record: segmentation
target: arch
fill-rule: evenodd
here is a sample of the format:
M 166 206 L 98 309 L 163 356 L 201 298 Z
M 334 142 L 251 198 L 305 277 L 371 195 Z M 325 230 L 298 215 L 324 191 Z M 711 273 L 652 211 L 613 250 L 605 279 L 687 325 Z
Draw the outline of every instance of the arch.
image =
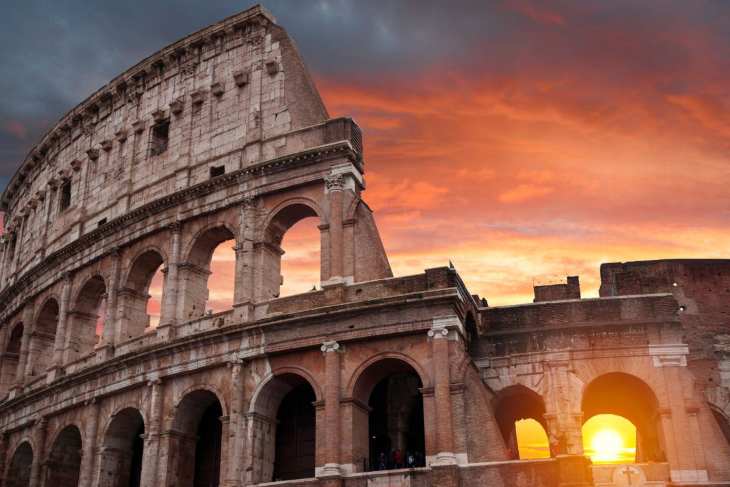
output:
M 44 485 L 56 487 L 77 487 L 79 482 L 82 450 L 82 439 L 80 431 L 75 425 L 69 425 L 62 429 L 57 435 L 52 445 L 46 464 L 46 480 Z
M 326 224 L 325 213 L 320 207 L 318 203 L 309 198 L 301 197 L 294 197 L 281 202 L 272 208 L 268 213 L 258 236 L 258 240 L 273 243 L 280 243 L 285 231 L 303 218 L 310 217 L 319 217 L 321 224 Z M 278 233 L 277 230 L 283 230 Z
M 126 407 L 113 414 L 104 434 L 100 458 L 99 472 L 100 484 L 109 487 L 140 487 L 142 459 L 144 446 L 143 435 L 145 431 L 145 423 L 142 413 L 134 407 Z
M 314 392 L 316 401 L 321 401 L 323 397 L 321 388 L 310 372 L 301 367 L 290 366 L 292 367 L 280 367 L 266 376 L 259 384 L 252 395 L 249 408 L 250 413 L 266 414 L 266 409 L 263 404 L 266 399 L 262 394 L 276 379 L 283 378 L 287 376 L 296 376 L 306 381 Z
M 184 320 L 199 318 L 205 315 L 210 295 L 210 282 L 212 258 L 214 253 L 219 246 L 227 241 L 236 240 L 236 234 L 226 223 L 218 222 L 201 229 L 191 240 L 185 253 L 185 263 L 180 269 L 180 293 L 182 309 L 182 316 Z M 232 304 L 234 296 L 230 296 Z
M 325 223 L 324 214 L 315 201 L 306 198 L 299 197 L 288 199 L 280 203 L 269 212 L 262 227 L 258 242 L 259 259 L 262 263 L 263 271 L 258 289 L 260 299 L 265 300 L 278 298 L 280 296 L 282 280 L 281 269 L 281 260 L 284 253 L 282 242 L 286 233 L 297 223 L 306 218 L 314 217 L 318 218 L 321 224 Z M 317 281 L 321 283 L 323 274 L 324 250 L 322 246 L 322 239 L 320 235 L 320 271 Z
M 22 441 L 15 449 L 8 465 L 5 477 L 5 487 L 29 487 L 30 483 L 30 474 L 34 456 L 34 452 L 31 444 L 27 441 Z
M 418 466 L 425 466 L 426 439 L 423 397 L 421 391 L 424 386 L 423 373 L 408 360 L 404 360 L 402 354 L 378 354 L 359 368 L 351 388 L 353 404 L 359 405 L 352 408 L 352 458 L 356 468 L 364 470 L 377 470 Z
M 170 467 L 171 483 L 180 487 L 216 487 L 220 485 L 221 469 L 221 454 L 223 435 L 221 419 L 224 415 L 223 403 L 217 394 L 208 388 L 199 387 L 187 392 L 178 403 L 174 412 L 170 444 L 170 451 L 177 451 L 178 455 L 172 459 L 173 463 Z
M 502 389 L 495 397 L 493 401 L 493 407 L 496 421 L 508 450 L 511 458 L 516 459 L 521 458 L 519 453 L 520 445 L 516 427 L 517 421 L 531 419 L 540 424 L 546 433 L 547 425 L 545 418 L 545 404 L 541 395 L 529 388 L 521 384 L 517 384 Z
M 587 421 L 597 414 L 611 414 L 625 418 L 635 426 L 637 431 L 636 448 L 636 458 L 637 462 L 654 461 L 664 461 L 665 457 L 659 434 L 658 402 L 655 393 L 647 383 L 635 376 L 622 372 L 610 372 L 599 376 L 594 379 L 584 387 L 582 399 L 583 423 Z
M 223 221 L 218 221 L 205 226 L 195 233 L 188 244 L 184 254 L 185 258 L 185 262 L 204 268 L 209 266 L 212 253 L 216 246 L 222 242 L 236 238 L 236 231 L 227 223 Z
M 252 480 L 254 483 L 314 477 L 316 442 L 316 416 L 314 404 L 319 398 L 316 384 L 308 373 L 298 368 L 287 368 L 278 370 L 261 383 L 252 399 L 250 408 L 254 419 L 252 424 L 253 434 L 263 440 L 253 446 Z
M 2 369 L 0 379 L 3 391 L 7 391 L 15 382 L 19 362 L 23 336 L 25 329 L 23 322 L 17 322 L 10 330 L 2 363 Z
M 69 322 L 66 342 L 66 362 L 71 361 L 92 352 L 103 335 L 103 328 L 106 323 L 107 309 L 106 304 L 107 286 L 103 276 L 96 274 L 88 279 L 80 289 L 75 298 L 73 307 L 69 316 Z
M 376 363 L 387 359 L 391 359 L 404 362 L 410 366 L 418 375 L 424 388 L 428 388 L 432 387 L 432 382 L 430 377 L 417 361 L 405 354 L 398 352 L 382 352 L 372 356 L 359 365 L 351 377 L 346 388 L 346 397 L 356 397 L 355 389 L 356 385 L 366 369 Z
M 155 275 L 165 263 L 164 253 L 155 247 L 146 247 L 133 258 L 124 280 L 124 285 L 118 294 L 119 332 L 122 340 L 130 339 L 142 335 L 144 331 L 150 324 L 150 317 L 147 311 L 148 303 L 150 299 L 150 285 Z
M 54 351 L 54 346 L 59 317 L 59 306 L 58 302 L 54 297 L 50 297 L 44 302 L 37 315 L 30 345 L 30 355 L 29 362 L 31 376 L 44 374 L 50 365 L 51 365 Z

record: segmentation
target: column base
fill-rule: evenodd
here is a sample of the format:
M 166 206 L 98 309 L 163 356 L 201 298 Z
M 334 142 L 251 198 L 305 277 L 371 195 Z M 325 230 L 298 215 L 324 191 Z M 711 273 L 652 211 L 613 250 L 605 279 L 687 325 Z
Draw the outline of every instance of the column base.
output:
M 558 464 L 559 474 L 559 487 L 593 487 L 593 482 L 591 466 L 591 462 L 589 458 L 582 455 L 569 455 L 557 455 L 556 460 Z
M 342 471 L 339 464 L 332 463 L 328 463 L 321 467 L 317 467 L 315 474 L 317 478 L 322 479 L 337 477 L 338 478 L 342 476 Z
M 175 335 L 175 328 L 174 323 L 168 322 L 170 323 L 166 323 L 158 325 L 156 329 L 156 334 L 158 338 L 163 341 L 168 341 L 174 339 Z
M 458 463 L 457 458 L 455 454 L 451 452 L 439 452 L 434 456 L 430 458 L 429 465 L 432 466 L 444 466 L 457 465 Z
M 254 304 L 250 301 L 245 301 L 240 303 L 235 303 L 233 306 L 234 312 L 234 316 L 235 320 L 243 322 L 252 321 L 254 316 Z
M 58 365 L 53 365 L 47 370 L 46 379 L 46 383 L 49 384 L 53 382 L 64 375 L 64 371 L 62 367 Z
M 114 346 L 111 344 L 102 344 L 94 349 L 95 355 L 95 359 L 96 363 L 102 363 L 107 361 L 113 358 L 114 354 Z

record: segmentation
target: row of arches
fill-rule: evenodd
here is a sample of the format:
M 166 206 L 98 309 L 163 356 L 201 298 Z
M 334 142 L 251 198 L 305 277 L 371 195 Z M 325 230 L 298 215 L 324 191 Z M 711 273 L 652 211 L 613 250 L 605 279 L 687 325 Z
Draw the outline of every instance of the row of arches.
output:
M 241 459 L 249 483 L 310 478 L 315 476 L 317 444 L 317 404 L 321 402 L 321 391 L 309 376 L 296 370 L 286 370 L 272 376 L 254 393 L 248 415 L 248 460 Z M 353 397 L 365 405 L 359 417 L 353 417 L 354 443 L 363 455 L 358 470 L 373 470 L 422 465 L 425 460 L 425 432 L 421 375 L 408 362 L 394 358 L 385 358 L 365 367 L 354 385 Z M 167 439 L 168 484 L 180 487 L 219 487 L 222 479 L 227 434 L 223 433 L 228 408 L 216 391 L 201 387 L 185 394 L 174 409 L 174 416 L 165 435 Z M 127 407 L 114 414 L 103 431 L 97 464 L 98 485 L 109 487 L 140 487 L 145 456 L 158 453 L 145 451 L 146 420 L 136 407 Z M 42 468 L 44 485 L 56 487 L 78 487 L 82 465 L 83 437 L 77 425 L 68 425 L 53 438 Z M 10 454 L 5 476 L 8 487 L 29 487 L 35 453 L 31 442 L 26 440 L 17 445 Z
M 121 275 L 117 291 L 118 296 L 115 309 L 109 307 L 110 286 L 108 275 L 100 273 L 87 278 L 69 298 L 64 337 L 57 336 L 61 309 L 61 297 L 51 296 L 42 303 L 31 324 L 20 321 L 13 324 L 6 340 L 0 378 L 7 389 L 19 376 L 20 356 L 24 334 L 29 334 L 28 352 L 33 359 L 20 375 L 38 376 L 44 374 L 54 360 L 54 348 L 63 349 L 62 363 L 69 363 L 94 351 L 106 334 L 121 342 L 140 336 L 160 323 L 166 289 L 173 289 L 178 297 L 177 308 L 167 311 L 184 321 L 231 309 L 234 302 L 236 263 L 236 241 L 233 231 L 223 223 L 200 232 L 194 240 L 181 264 L 178 282 L 173 286 L 168 286 L 166 268 L 168 264 L 166 253 L 158 248 L 145 248 L 129 261 L 128 269 Z M 262 257 L 273 270 L 267 286 L 273 297 L 309 291 L 320 282 L 320 231 L 317 227 L 317 214 L 308 206 L 297 204 L 285 208 L 270 222 L 267 237 L 271 244 Z M 291 258 L 284 256 L 284 247 L 290 250 Z M 111 322 L 119 330 L 106 330 Z M 289 277 L 284 281 L 281 271 Z M 287 242 L 282 242 L 286 233 Z
M 657 397 L 644 381 L 630 374 L 616 372 L 603 375 L 595 379 L 586 386 L 582 400 L 582 424 L 584 451 L 598 463 L 665 461 L 664 449 L 661 440 Z M 515 385 L 502 390 L 495 399 L 495 416 L 506 445 L 512 458 L 545 458 L 566 452 L 565 437 L 552 429 L 549 423 L 543 398 L 533 390 L 521 385 Z

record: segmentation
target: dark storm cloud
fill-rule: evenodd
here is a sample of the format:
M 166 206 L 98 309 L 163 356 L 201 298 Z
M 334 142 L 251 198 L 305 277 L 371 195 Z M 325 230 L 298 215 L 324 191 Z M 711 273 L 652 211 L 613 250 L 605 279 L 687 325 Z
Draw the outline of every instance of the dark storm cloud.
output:
M 491 77 L 508 76 L 520 70 L 539 78 L 548 72 L 564 71 L 575 80 L 577 66 L 583 83 L 595 86 L 596 97 L 620 84 L 651 82 L 657 89 L 646 96 L 685 92 L 695 76 L 724 79 L 728 69 L 727 49 L 716 40 L 730 40 L 727 2 L 701 2 L 557 1 L 553 2 L 464 0 L 453 2 L 438 0 L 272 0 L 263 2 L 294 37 L 316 77 L 355 83 L 381 85 L 429 70 L 439 72 L 436 83 L 446 80 L 449 73 L 457 73 L 461 78 L 489 73 Z M 110 1 L 19 0 L 2 3 L 0 15 L 0 177 L 1 189 L 30 147 L 64 113 L 116 75 L 163 46 L 255 3 L 245 1 L 143 0 Z M 697 67 L 692 43 L 708 41 L 705 57 L 715 63 L 715 73 Z M 682 66 L 688 71 L 676 76 Z

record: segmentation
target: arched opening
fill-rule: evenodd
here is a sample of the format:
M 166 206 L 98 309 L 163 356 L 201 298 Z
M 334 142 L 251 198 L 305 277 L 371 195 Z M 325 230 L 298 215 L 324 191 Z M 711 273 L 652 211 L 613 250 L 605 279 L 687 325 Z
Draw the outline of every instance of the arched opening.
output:
M 542 397 L 534 391 L 522 385 L 515 385 L 506 388 L 499 392 L 494 401 L 495 417 L 511 459 L 545 458 L 552 456 L 546 432 L 545 407 Z
M 6 487 L 29 487 L 30 483 L 30 476 L 33 459 L 33 452 L 32 448 L 28 442 L 24 442 L 16 448 L 10 461 L 5 479 L 5 483 Z
M 218 244 L 212 254 L 210 265 L 210 275 L 207 282 L 208 294 L 208 299 L 205 305 L 206 311 L 210 311 L 216 313 L 232 309 L 234 300 L 235 274 L 235 268 L 236 256 L 234 248 L 235 244 L 235 239 L 230 239 Z
M 100 458 L 100 485 L 107 487 L 140 487 L 143 451 L 144 447 L 143 435 L 145 431 L 143 418 L 139 411 L 133 408 L 127 408 L 114 415 L 105 433 Z
M 360 404 L 367 405 L 368 410 L 361 407 L 353 408 L 353 458 L 357 467 L 366 470 L 384 470 L 388 469 L 425 466 L 425 436 L 423 400 L 421 390 L 423 386 L 420 376 L 416 370 L 405 361 L 393 358 L 387 358 L 370 365 L 358 378 L 352 395 Z
M 316 417 L 314 405 L 316 394 L 308 381 L 299 375 L 288 373 L 273 378 L 264 386 L 257 396 L 255 406 L 254 435 L 262 440 L 254 446 L 253 482 L 280 481 L 315 477 L 316 425 Z
M 54 299 L 49 299 L 43 306 L 38 316 L 32 336 L 31 343 L 31 355 L 32 359 L 30 365 L 31 369 L 30 374 L 34 376 L 44 374 L 52 362 L 55 338 L 58 324 L 59 308 L 57 301 Z
M 582 428 L 582 432 L 584 448 L 584 453 L 589 456 L 594 464 L 604 463 L 636 463 L 636 427 L 626 418 L 611 414 L 598 414 L 585 421 Z
M 149 318 L 147 329 L 154 329 L 158 327 L 161 319 L 161 315 L 164 284 L 164 279 L 163 264 L 160 264 L 158 268 L 156 269 L 150 282 L 148 291 L 149 297 L 147 302 L 146 311 Z
M 3 391 L 7 391 L 15 382 L 17 374 L 17 369 L 19 365 L 19 359 L 24 329 L 23 323 L 18 323 L 11 329 L 2 363 L 2 383 Z
M 174 424 L 174 431 L 171 437 L 171 449 L 178 452 L 177 463 L 171 470 L 173 476 L 177 476 L 177 481 L 170 482 L 180 487 L 218 487 L 220 483 L 220 473 L 222 430 L 221 417 L 223 413 L 222 405 L 215 394 L 206 390 L 197 390 L 186 395 L 178 406 Z
M 46 479 L 43 485 L 57 487 L 77 487 L 79 479 L 82 450 L 82 441 L 79 429 L 75 426 L 71 425 L 63 429 L 54 442 L 47 460 L 46 467 Z
M 180 270 L 181 293 L 183 304 L 183 315 L 186 320 L 203 317 L 208 312 L 220 312 L 231 308 L 233 303 L 235 268 L 234 234 L 224 225 L 207 230 L 197 237 L 188 255 L 186 264 Z
M 69 313 L 70 325 L 67 342 L 66 357 L 67 362 L 91 353 L 101 340 L 106 319 L 106 286 L 102 277 L 97 275 L 88 280 L 81 289 L 73 310 Z
M 660 443 L 656 396 L 646 383 L 634 376 L 623 373 L 609 373 L 596 378 L 585 388 L 582 403 L 584 424 L 596 415 L 610 415 L 619 416 L 629 421 L 636 428 L 636 446 L 635 461 L 641 462 L 654 461 L 665 461 L 665 456 Z M 621 432 L 609 425 L 604 426 L 596 425 L 598 431 L 613 431 L 621 436 Z M 584 441 L 584 449 L 592 449 L 591 444 Z M 592 436 L 588 441 L 593 442 Z M 625 444 L 630 440 L 626 439 Z
M 319 217 L 313 209 L 305 204 L 295 203 L 278 211 L 268 224 L 264 236 L 264 245 L 261 247 L 264 273 L 262 285 L 263 299 L 277 298 L 285 294 L 294 294 L 309 290 L 321 282 L 321 263 L 320 259 L 321 239 L 318 225 Z M 290 256 L 283 258 L 286 250 Z
M 122 340 L 134 338 L 143 334 L 145 330 L 152 325 L 156 326 L 159 321 L 159 315 L 162 298 L 161 290 L 164 286 L 164 276 L 161 280 L 162 271 L 161 271 L 164 261 L 162 255 L 155 250 L 148 250 L 137 257 L 133 262 L 123 288 L 118 292 L 119 304 L 119 322 L 121 328 L 120 332 Z M 150 290 L 158 290 L 159 301 L 152 301 L 153 296 Z M 156 316 L 148 314 L 148 311 L 156 312 Z M 153 289 L 153 278 L 158 279 Z
M 307 217 L 298 221 L 285 233 L 281 245 L 282 252 L 281 261 L 281 279 L 280 296 L 286 296 L 303 293 L 316 288 L 320 283 L 320 275 L 321 259 L 320 255 L 321 241 L 320 231 L 318 227 L 319 221 L 316 217 Z

